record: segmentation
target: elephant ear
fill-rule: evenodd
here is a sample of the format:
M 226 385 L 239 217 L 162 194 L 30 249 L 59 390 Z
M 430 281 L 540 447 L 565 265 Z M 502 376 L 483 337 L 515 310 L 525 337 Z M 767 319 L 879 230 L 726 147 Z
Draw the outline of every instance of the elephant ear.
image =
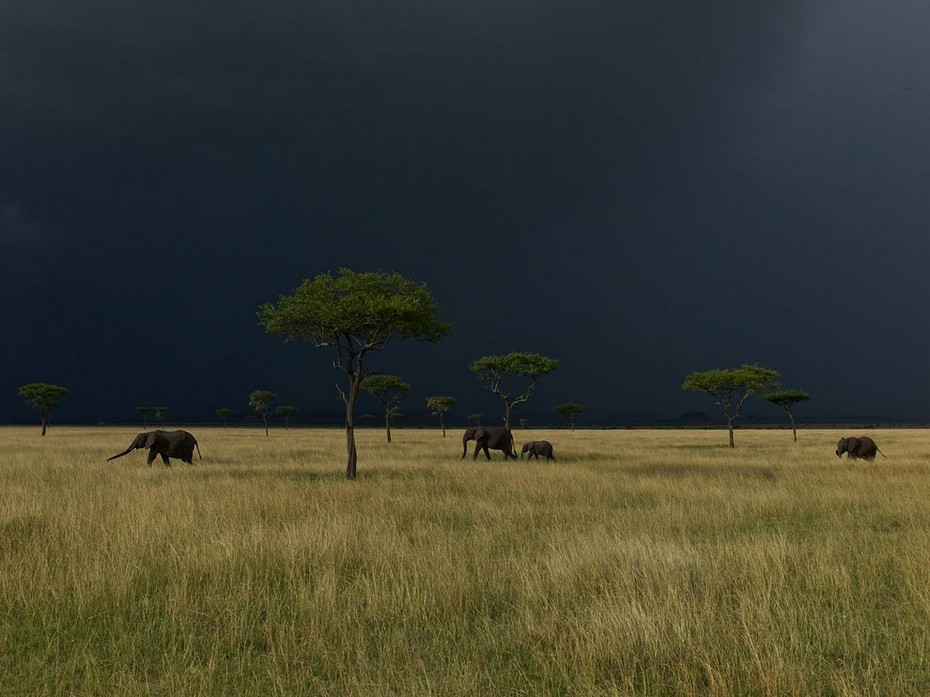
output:
M 151 448 L 156 442 L 157 438 L 155 432 L 146 434 L 146 437 L 144 443 L 141 447 L 147 448 Z

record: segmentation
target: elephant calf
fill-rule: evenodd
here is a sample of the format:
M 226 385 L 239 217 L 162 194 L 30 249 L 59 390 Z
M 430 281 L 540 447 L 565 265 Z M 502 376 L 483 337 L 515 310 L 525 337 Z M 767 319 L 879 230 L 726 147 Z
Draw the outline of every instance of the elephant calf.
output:
M 878 448 L 874 441 L 868 437 L 848 437 L 839 439 L 836 450 L 836 455 L 841 458 L 844 453 L 847 453 L 847 458 L 852 460 L 860 458 L 871 461 L 875 458 L 877 452 L 885 456 Z
M 193 435 L 183 430 L 169 431 L 157 430 L 138 434 L 127 449 L 107 459 L 108 462 L 123 456 L 136 449 L 149 448 L 147 463 L 150 467 L 156 456 L 160 455 L 165 465 L 170 467 L 169 458 L 173 457 L 189 464 L 193 464 L 192 458 L 195 447 L 201 460 L 203 459 L 197 442 Z
M 531 441 L 524 444 L 521 453 L 521 460 L 524 454 L 529 453 L 528 459 L 534 458 L 538 460 L 540 455 L 545 456 L 547 461 L 552 460 L 556 460 L 551 443 L 542 439 L 541 441 Z

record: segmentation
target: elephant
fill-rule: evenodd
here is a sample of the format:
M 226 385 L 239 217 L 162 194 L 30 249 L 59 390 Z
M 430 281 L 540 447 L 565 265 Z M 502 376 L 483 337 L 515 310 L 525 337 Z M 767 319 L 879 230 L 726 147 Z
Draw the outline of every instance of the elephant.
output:
M 525 453 L 529 452 L 528 459 L 534 458 L 538 460 L 540 455 L 545 456 L 547 461 L 556 459 L 554 455 L 552 444 L 548 441 L 542 440 L 540 441 L 531 441 L 524 444 L 520 455 L 521 461 Z
M 843 453 L 847 453 L 848 459 L 855 459 L 862 458 L 870 461 L 875 459 L 876 452 L 880 453 L 884 456 L 885 454 L 877 448 L 877 446 L 871 438 L 863 436 L 864 437 L 850 437 L 842 438 L 837 442 L 836 455 L 841 458 Z
M 479 451 L 483 450 L 488 460 L 491 459 L 489 449 L 501 450 L 505 454 L 505 459 L 518 459 L 514 447 L 513 437 L 510 429 L 504 426 L 479 426 L 467 428 L 463 436 L 463 452 L 462 459 L 466 457 L 468 441 L 475 440 L 476 444 L 473 459 L 477 459 Z
M 190 465 L 193 464 L 193 453 L 195 446 L 201 460 L 203 459 L 197 441 L 193 435 L 183 430 L 170 431 L 156 430 L 138 434 L 127 449 L 107 459 L 108 462 L 123 456 L 136 449 L 149 448 L 147 463 L 150 467 L 157 455 L 161 456 L 165 466 L 170 467 L 169 457 L 179 459 Z

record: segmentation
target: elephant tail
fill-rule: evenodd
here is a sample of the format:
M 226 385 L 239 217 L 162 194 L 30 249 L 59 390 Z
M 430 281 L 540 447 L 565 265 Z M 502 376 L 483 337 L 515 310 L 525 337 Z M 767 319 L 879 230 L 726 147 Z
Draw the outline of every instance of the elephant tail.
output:
M 886 456 L 881 450 L 876 447 L 876 451 L 879 453 L 884 457 L 886 457 Z
M 199 445 L 195 439 L 195 446 L 196 448 L 201 461 L 203 460 L 202 455 L 199 449 Z

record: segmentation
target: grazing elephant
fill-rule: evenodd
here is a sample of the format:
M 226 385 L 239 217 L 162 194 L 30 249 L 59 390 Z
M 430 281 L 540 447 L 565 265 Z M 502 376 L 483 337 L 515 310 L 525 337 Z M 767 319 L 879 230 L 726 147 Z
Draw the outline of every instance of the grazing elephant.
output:
M 525 453 L 529 452 L 528 459 L 534 458 L 538 460 L 540 455 L 545 456 L 547 461 L 556 459 L 553 452 L 553 448 L 551 443 L 542 439 L 541 441 L 531 441 L 524 444 L 520 455 L 521 461 Z
M 836 455 L 841 458 L 843 453 L 847 453 L 848 459 L 855 459 L 862 458 L 870 461 L 874 460 L 877 451 L 884 456 L 875 443 L 870 437 L 862 437 L 853 437 L 841 438 L 838 442 L 836 450 Z
M 510 429 L 503 426 L 480 426 L 467 428 L 463 436 L 463 460 L 467 452 L 467 444 L 471 439 L 476 441 L 473 459 L 477 459 L 479 451 L 483 450 L 488 460 L 491 459 L 489 449 L 501 450 L 507 459 L 511 458 L 518 459 L 514 448 L 513 436 Z
M 195 446 L 202 461 L 197 441 L 192 434 L 182 430 L 170 431 L 156 430 L 138 434 L 127 449 L 107 459 L 107 462 L 123 456 L 136 449 L 149 448 L 147 463 L 150 467 L 156 456 L 160 455 L 165 465 L 170 467 L 169 458 L 173 457 L 193 465 L 192 457 Z

